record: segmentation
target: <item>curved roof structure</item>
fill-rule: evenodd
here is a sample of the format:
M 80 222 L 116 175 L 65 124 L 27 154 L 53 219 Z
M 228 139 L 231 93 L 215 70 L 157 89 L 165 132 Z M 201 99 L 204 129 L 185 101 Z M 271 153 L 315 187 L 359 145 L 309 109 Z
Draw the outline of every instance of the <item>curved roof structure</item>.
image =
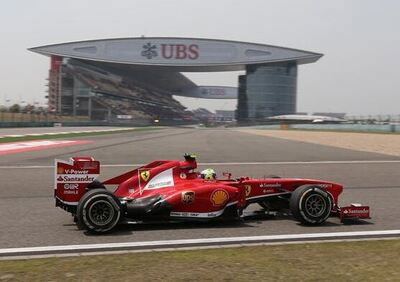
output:
M 144 67 L 168 68 L 177 71 L 207 71 L 231 71 L 244 70 L 247 65 L 293 61 L 298 64 L 311 63 L 319 59 L 323 54 L 306 51 L 262 44 L 234 41 L 197 38 L 151 37 L 104 39 L 83 41 L 49 45 L 31 48 L 28 50 L 46 55 L 54 55 L 66 57 L 101 62 L 132 65 Z

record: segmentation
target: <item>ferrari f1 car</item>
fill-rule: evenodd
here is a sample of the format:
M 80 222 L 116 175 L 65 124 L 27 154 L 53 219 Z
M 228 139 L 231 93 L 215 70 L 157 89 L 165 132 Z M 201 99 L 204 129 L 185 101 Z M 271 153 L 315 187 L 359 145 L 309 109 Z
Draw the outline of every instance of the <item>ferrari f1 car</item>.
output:
M 266 212 L 275 212 L 285 209 L 289 209 L 295 220 L 307 225 L 318 225 L 323 223 L 331 216 L 338 216 L 342 221 L 351 218 L 370 218 L 370 207 L 355 203 L 345 207 L 339 207 L 338 198 L 343 190 L 343 186 L 337 183 L 312 179 L 286 178 L 269 177 L 258 179 L 248 177 L 232 178 L 230 174 L 224 173 L 225 179 L 207 179 L 201 178 L 199 173 L 195 171 L 197 167 L 196 158 L 194 154 L 185 154 L 185 161 L 171 160 L 158 160 L 143 166 L 102 182 L 97 180 L 100 172 L 100 162 L 88 157 L 75 157 L 67 161 L 56 160 L 55 185 L 55 197 L 56 205 L 71 213 L 79 227 L 93 233 L 102 233 L 109 232 L 120 223 L 125 222 L 204 220 L 212 220 L 232 216 L 240 218 L 244 208 L 253 203 L 257 203 L 263 207 Z M 105 188 L 116 184 L 117 189 L 113 192 Z

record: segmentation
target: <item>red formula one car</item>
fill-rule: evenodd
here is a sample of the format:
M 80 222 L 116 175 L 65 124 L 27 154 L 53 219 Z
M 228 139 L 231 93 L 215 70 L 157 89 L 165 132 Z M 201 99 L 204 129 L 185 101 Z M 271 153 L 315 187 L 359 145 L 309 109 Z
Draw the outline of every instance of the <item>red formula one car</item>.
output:
M 233 179 L 229 173 L 225 179 L 215 179 L 211 177 L 202 178 L 200 173 L 196 172 L 197 165 L 195 155 L 186 153 L 184 161 L 172 160 L 161 160 L 153 162 L 103 182 L 96 180 L 100 172 L 100 162 L 88 157 L 81 157 L 71 158 L 68 162 L 56 160 L 55 193 L 56 206 L 60 207 L 69 212 L 73 215 L 79 227 L 94 233 L 103 233 L 112 230 L 118 223 L 125 222 L 204 220 L 211 220 L 227 216 L 241 217 L 243 209 L 253 203 L 258 203 L 268 212 L 274 212 L 289 208 L 294 218 L 304 224 L 311 225 L 318 225 L 324 223 L 329 216 L 338 216 L 343 220 L 350 218 L 369 218 L 369 207 L 355 204 L 345 207 L 338 207 L 338 198 L 343 190 L 343 186 L 332 182 L 310 179 L 268 177 L 259 179 L 244 177 Z M 117 185 L 115 192 L 110 192 L 105 186 Z

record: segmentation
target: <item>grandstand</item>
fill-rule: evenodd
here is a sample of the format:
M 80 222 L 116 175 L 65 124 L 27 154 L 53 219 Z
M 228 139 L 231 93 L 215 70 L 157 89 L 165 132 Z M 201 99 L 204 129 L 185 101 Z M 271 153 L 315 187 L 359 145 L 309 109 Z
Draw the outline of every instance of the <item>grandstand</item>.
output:
M 174 99 L 173 95 L 179 96 L 212 99 L 237 99 L 237 120 L 242 123 L 256 122 L 270 116 L 296 113 L 298 65 L 316 62 L 323 54 L 301 50 L 262 44 L 236 41 L 196 38 L 158 37 L 141 37 L 139 38 L 122 38 L 91 40 L 48 45 L 30 48 L 34 52 L 51 57 L 51 67 L 49 77 L 49 91 L 48 100 L 49 110 L 59 115 L 84 115 L 93 120 L 136 119 L 149 119 L 178 120 L 193 119 L 193 113 L 186 111 L 184 106 Z M 181 72 L 221 72 L 223 71 L 245 71 L 238 78 L 238 87 L 207 85 L 197 85 Z
M 177 101 L 173 99 L 172 95 L 154 87 L 139 86 L 141 83 L 133 79 L 131 73 L 125 73 L 121 70 L 116 72 L 115 70 L 109 69 L 104 65 L 100 67 L 89 63 L 69 58 L 65 58 L 62 63 L 61 82 L 62 100 L 62 108 L 58 111 L 64 115 L 87 115 L 94 120 L 112 120 L 119 119 L 122 115 L 122 119 L 182 119 L 188 115 L 184 107 Z M 55 111 L 55 103 L 50 103 L 49 107 Z M 50 70 L 50 81 L 55 73 Z

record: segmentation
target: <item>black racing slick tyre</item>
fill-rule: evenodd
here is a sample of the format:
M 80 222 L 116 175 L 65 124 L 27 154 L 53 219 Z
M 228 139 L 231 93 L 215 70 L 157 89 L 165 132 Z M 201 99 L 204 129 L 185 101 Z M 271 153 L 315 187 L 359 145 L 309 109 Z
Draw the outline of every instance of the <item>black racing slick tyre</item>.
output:
M 77 222 L 78 228 L 84 229 L 90 232 L 99 234 L 111 231 L 121 220 L 121 206 L 120 202 L 110 191 L 100 188 L 88 191 L 80 200 L 77 207 Z
M 307 185 L 298 188 L 292 193 L 289 206 L 291 211 L 294 218 L 304 224 L 309 225 L 318 225 L 324 223 L 330 215 L 332 207 L 332 201 L 330 195 L 319 186 Z

